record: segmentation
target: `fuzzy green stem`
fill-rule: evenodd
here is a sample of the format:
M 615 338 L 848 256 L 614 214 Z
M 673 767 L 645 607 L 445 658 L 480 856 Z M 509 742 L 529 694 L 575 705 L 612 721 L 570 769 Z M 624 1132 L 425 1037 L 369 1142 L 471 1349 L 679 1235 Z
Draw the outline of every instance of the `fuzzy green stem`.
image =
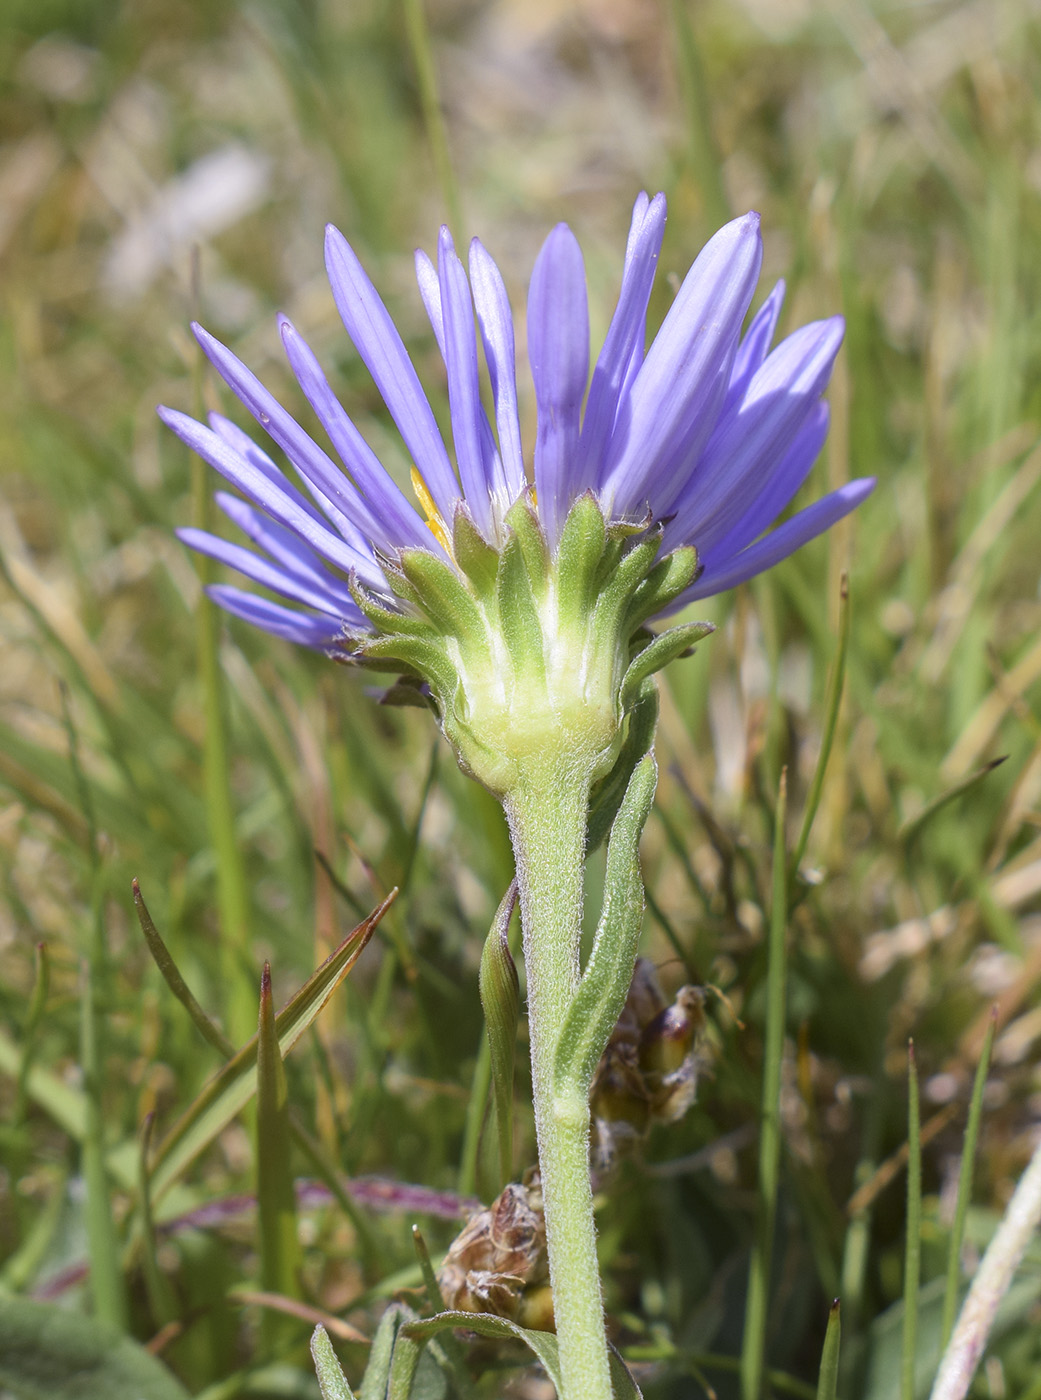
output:
M 522 778 L 504 801 L 515 853 L 522 918 L 536 1127 L 562 1383 L 560 1400 L 611 1400 L 612 1390 L 601 1293 L 589 1168 L 589 1111 L 585 1096 L 554 1091 L 554 1061 L 561 1030 L 578 987 L 586 830 L 590 781 L 582 766 L 558 752 L 545 752 L 525 763 Z

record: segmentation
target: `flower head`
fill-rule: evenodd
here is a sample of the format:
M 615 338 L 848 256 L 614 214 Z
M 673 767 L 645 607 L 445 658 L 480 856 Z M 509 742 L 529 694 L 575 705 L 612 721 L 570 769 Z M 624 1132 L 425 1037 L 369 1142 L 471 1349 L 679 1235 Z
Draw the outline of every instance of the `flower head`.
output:
M 499 724 L 523 728 L 534 686 L 567 731 L 577 703 L 580 726 L 600 714 L 604 754 L 617 748 L 619 727 L 639 683 L 694 634 L 653 645 L 645 622 L 742 582 L 786 557 L 858 505 L 874 484 L 860 479 L 832 493 L 770 530 L 802 485 L 827 435 L 828 413 L 822 398 L 844 330 L 839 316 L 804 326 L 770 349 L 785 290 L 780 282 L 741 336 L 762 263 L 758 216 L 750 213 L 719 230 L 696 259 L 649 349 L 645 349 L 647 307 L 665 228 L 665 199 L 641 194 L 634 207 L 618 304 L 590 378 L 588 313 L 582 251 L 566 224 L 552 230 L 535 263 L 528 299 L 528 344 L 538 412 L 531 484 L 520 436 L 512 314 L 502 276 L 480 241 L 471 242 L 468 274 L 443 228 L 435 262 L 417 252 L 417 282 L 446 366 L 452 433 L 451 455 L 391 316 L 341 233 L 330 227 L 325 246 L 335 304 L 412 458 L 414 501 L 392 480 L 333 393 L 315 356 L 286 317 L 279 324 L 289 364 L 340 462 L 313 439 L 233 354 L 199 326 L 194 331 L 215 369 L 293 465 L 299 487 L 231 421 L 213 414 L 208 426 L 164 407 L 162 419 L 248 499 L 218 492 L 217 502 L 260 553 L 192 528 L 178 532 L 185 542 L 299 606 L 293 608 L 224 584 L 209 590 L 222 607 L 271 632 L 344 658 L 404 671 L 429 695 L 464 762 L 496 789 L 500 782 L 469 755 L 474 711 L 493 706 Z M 491 417 L 482 401 L 477 350 L 479 332 L 491 382 Z

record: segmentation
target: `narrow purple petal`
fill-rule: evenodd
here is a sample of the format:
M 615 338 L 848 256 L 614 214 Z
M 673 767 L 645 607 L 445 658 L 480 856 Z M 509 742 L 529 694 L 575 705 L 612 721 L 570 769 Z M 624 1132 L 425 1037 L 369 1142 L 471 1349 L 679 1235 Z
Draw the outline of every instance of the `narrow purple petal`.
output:
M 506 288 L 497 265 L 478 240 L 474 238 L 469 249 L 469 266 L 472 291 L 492 386 L 500 457 L 506 481 L 507 503 L 511 504 L 525 490 L 526 480 L 519 421 L 516 380 L 514 323 Z
M 534 462 L 539 515 L 551 543 L 554 547 L 570 502 L 567 492 L 568 473 L 578 444 L 581 406 L 589 373 L 589 323 L 583 258 L 577 241 L 566 224 L 561 223 L 548 236 L 535 263 L 528 297 L 528 347 L 537 403 L 537 431 Z
M 754 542 L 778 517 L 788 506 L 804 483 L 826 440 L 830 417 L 827 403 L 821 400 L 813 407 L 788 450 L 772 469 L 763 487 L 749 500 L 745 499 L 743 512 L 725 535 L 703 549 L 702 553 L 707 567 L 716 567 Z
M 449 352 L 442 296 L 441 280 L 437 269 L 423 250 L 417 249 L 415 255 L 416 274 L 421 296 L 447 370 Z M 477 426 L 483 485 L 477 499 L 484 501 L 489 495 L 488 483 L 493 483 L 491 490 L 503 497 L 507 495 L 504 485 L 504 474 L 492 429 L 483 407 L 479 402 L 479 383 L 475 386 L 478 399 Z M 493 539 L 492 511 L 487 511 L 487 520 L 483 520 L 484 512 L 475 509 L 471 499 L 471 513 L 481 520 L 486 534 Z M 473 333 L 472 308 L 470 314 L 471 336 Z M 474 368 L 476 373 L 476 347 L 474 353 Z M 453 410 L 452 416 L 455 427 L 455 414 Z M 450 375 L 450 398 L 451 402 L 451 379 Z M 510 503 L 504 499 L 503 506 Z M 459 448 L 456 442 L 458 460 Z
M 334 621 L 322 616 L 297 611 L 228 585 L 213 585 L 206 590 L 211 599 L 226 611 L 274 635 L 292 642 L 321 650 L 343 650 L 337 645 L 342 633 L 342 627 Z
M 349 590 L 343 582 L 324 567 L 311 548 L 292 532 L 279 525 L 241 499 L 219 490 L 215 495 L 215 501 L 228 518 L 254 543 L 264 550 L 284 571 L 306 584 L 331 593 L 344 601 L 350 598 Z
M 346 475 L 313 440 L 251 371 L 226 347 L 196 322 L 192 329 L 203 350 L 220 375 L 269 435 L 286 453 L 313 493 L 321 508 L 328 513 L 332 506 L 334 523 L 348 541 L 363 552 L 370 548 L 369 541 L 382 533 L 373 512 Z
M 411 504 L 393 481 L 334 394 L 316 356 L 288 319 L 282 316 L 279 323 L 282 339 L 290 365 L 304 393 L 322 424 L 355 485 L 362 493 L 371 516 L 373 542 L 387 552 L 408 544 L 431 547 L 430 532 Z
M 262 473 L 275 488 L 288 496 L 304 511 L 324 527 L 327 521 L 316 507 L 288 480 L 285 474 L 265 452 L 241 429 L 229 419 L 218 413 L 212 411 L 208 416 L 209 425 L 218 436 L 249 463 Z
M 865 478 L 851 482 L 806 508 L 748 548 L 734 556 L 725 565 L 722 560 L 718 569 L 710 569 L 707 565 L 704 574 L 668 610 L 675 611 L 689 602 L 722 593 L 775 565 L 824 532 L 859 505 L 874 490 L 875 478 Z
M 337 597 L 333 593 L 306 583 L 248 549 L 201 530 L 188 527 L 176 531 L 178 538 L 188 547 L 234 569 L 253 581 L 292 600 L 316 609 L 342 621 L 348 611 L 353 616 L 359 614 L 347 590 L 343 590 L 343 597 Z
M 734 359 L 724 412 L 732 399 L 739 399 L 743 394 L 749 382 L 765 360 L 773 340 L 786 292 L 786 283 L 781 279 L 777 283 L 755 316 L 740 343 Z
M 430 406 L 393 320 L 347 241 L 333 226 L 327 227 L 326 265 L 336 304 L 346 329 L 373 379 L 444 520 L 450 520 L 460 490 Z
M 490 494 L 496 489 L 505 495 L 505 480 L 496 481 L 487 475 L 482 443 L 482 422 L 485 416 L 480 394 L 474 313 L 466 273 L 455 251 L 450 232 L 444 225 L 440 233 L 438 253 L 438 271 L 445 342 L 445 358 L 448 376 L 449 401 L 458 469 L 464 496 L 480 529 L 490 540 L 495 538 Z
M 576 459 L 568 483 L 568 494 L 572 500 L 597 482 L 607 443 L 618 419 L 620 399 L 628 374 L 642 360 L 648 304 L 659 257 L 666 219 L 665 195 L 658 194 L 652 202 L 644 194 L 634 209 L 619 300 L 592 376 Z
M 667 509 L 674 517 L 667 530 L 666 547 L 688 540 L 704 549 L 727 532 L 762 487 L 772 466 L 786 452 L 825 388 L 845 330 L 841 316 L 802 327 L 787 338 L 754 375 L 739 409 L 718 424 L 689 482 Z
M 692 266 L 635 379 L 627 402 L 625 421 L 614 434 L 612 452 L 599 483 L 608 510 L 619 515 L 641 511 L 648 501 L 672 500 L 714 425 L 727 385 L 741 325 L 758 277 L 761 255 L 758 215 L 751 213 L 728 224 L 709 241 Z
M 354 569 L 366 584 L 379 588 L 387 586 L 383 574 L 369 553 L 356 549 L 299 504 L 291 487 L 283 480 L 280 485 L 269 478 L 267 474 L 234 449 L 222 435 L 175 410 L 159 407 L 159 416 L 186 444 L 277 521 L 297 534 L 324 558 L 347 571 Z

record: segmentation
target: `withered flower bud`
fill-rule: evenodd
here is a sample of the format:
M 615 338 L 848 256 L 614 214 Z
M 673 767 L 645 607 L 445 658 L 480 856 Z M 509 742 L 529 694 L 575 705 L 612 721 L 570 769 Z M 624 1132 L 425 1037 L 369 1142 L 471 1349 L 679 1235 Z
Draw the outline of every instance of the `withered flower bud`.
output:
M 548 1262 L 541 1185 L 537 1170 L 529 1170 L 521 1184 L 510 1183 L 490 1206 L 474 1214 L 449 1249 L 438 1277 L 446 1307 L 456 1310 L 491 1313 L 543 1330 L 552 1330 L 552 1299 L 548 1283 Z
M 600 1062 L 592 1085 L 591 1106 L 596 1139 L 595 1162 L 603 1171 L 611 1167 L 621 1155 L 644 1140 L 655 1122 L 667 1123 L 679 1120 L 694 1101 L 699 1067 L 697 1052 L 704 1028 L 703 991 L 690 985 L 680 988 L 672 1005 L 667 1004 L 651 962 L 640 957 L 636 963 L 629 995 Z

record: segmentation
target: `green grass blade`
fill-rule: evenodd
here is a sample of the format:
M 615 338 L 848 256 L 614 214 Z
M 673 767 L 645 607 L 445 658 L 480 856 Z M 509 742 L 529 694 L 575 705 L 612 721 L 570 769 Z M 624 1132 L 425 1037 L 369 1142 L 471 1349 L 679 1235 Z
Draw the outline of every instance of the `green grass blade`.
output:
M 99 1320 L 121 1330 L 125 1329 L 127 1315 L 125 1291 L 120 1264 L 120 1247 L 113 1216 L 106 1159 L 105 1113 L 103 1103 L 103 1072 L 98 1030 L 100 1015 L 95 988 L 95 977 L 89 961 L 84 959 L 81 972 L 81 995 L 80 1056 L 85 1094 L 85 1128 L 82 1146 L 82 1162 L 86 1193 L 85 1215 L 90 1265 L 90 1289 L 95 1313 Z
M 471 1082 L 466 1114 L 457 1188 L 460 1196 L 471 1196 L 477 1194 L 477 1183 L 483 1130 L 492 1082 L 491 1052 L 486 1031 L 482 1030 Z
M 221 935 L 220 948 L 225 1000 L 223 1015 L 233 1041 L 241 1044 L 253 1030 L 255 1012 L 254 993 L 248 976 L 249 924 L 249 895 L 231 790 L 228 748 L 228 728 L 225 683 L 219 655 L 220 612 L 204 593 L 199 600 L 196 621 L 196 660 L 203 693 L 205 728 L 203 751 L 204 794 L 209 833 L 216 860 L 217 896 Z M 210 529 L 212 480 L 209 467 L 193 452 L 190 456 L 193 525 L 201 529 Z M 196 418 L 202 416 L 203 351 L 196 347 L 192 360 L 193 395 Z M 213 562 L 204 555 L 195 555 L 193 564 L 204 587 L 217 575 Z M 198 272 L 199 264 L 197 249 L 192 266 L 193 300 L 199 302 Z
M 767 998 L 759 1146 L 759 1198 L 756 1242 L 752 1251 L 741 1356 L 740 1385 L 742 1400 L 759 1400 L 764 1374 L 769 1280 L 777 1201 L 781 1144 L 780 1099 L 785 1020 L 787 897 L 787 865 L 785 851 L 785 826 L 787 802 L 787 775 L 782 769 L 776 806 L 772 882 L 772 903 L 768 945 Z
M 265 962 L 262 974 L 256 1060 L 256 1145 L 257 1223 L 261 1286 L 266 1290 L 289 1298 L 299 1294 L 300 1254 L 290 1150 L 288 1087 L 275 1021 L 269 963 Z
M 441 1338 L 441 1345 L 458 1395 L 464 1400 L 472 1400 L 476 1393 L 467 1368 L 465 1351 L 461 1342 L 448 1330 Z M 441 1291 L 425 1240 L 418 1226 L 412 1225 L 412 1236 L 430 1306 L 435 1314 L 444 1311 L 445 1301 Z
M 257 1036 L 253 1036 L 231 1061 L 218 1072 L 159 1145 L 152 1169 L 152 1197 L 157 1200 L 178 1176 L 252 1098 L 256 1087 Z M 313 1021 L 355 963 L 397 892 L 393 891 L 364 922 L 358 925 L 274 1019 L 280 1051 L 283 1058 Z
M 50 987 L 50 958 L 47 944 L 41 940 L 36 946 L 35 975 L 34 986 L 21 1038 L 21 1057 L 17 1075 L 14 1120 L 17 1125 L 23 1121 L 28 1100 L 28 1082 L 38 1039 L 37 1035 L 42 1019 Z
M 913 1041 L 909 1041 L 908 1053 L 908 1144 L 907 1219 L 905 1251 L 903 1340 L 901 1362 L 901 1400 L 914 1400 L 914 1386 L 921 1259 L 921 1149 L 919 1083 Z
M 817 1400 L 836 1400 L 838 1380 L 841 1333 L 841 1312 L 840 1303 L 837 1298 L 831 1305 L 823 1349 L 818 1381 Z
M 139 1144 L 138 1200 L 142 1269 L 149 1306 L 156 1326 L 162 1326 L 176 1316 L 177 1306 L 168 1281 L 161 1269 L 158 1261 L 157 1242 L 152 1209 L 148 1160 L 155 1115 L 150 1112 L 143 1122 Z
M 138 881 L 134 878 L 132 885 L 134 903 L 140 925 L 153 958 L 170 990 L 187 1011 L 193 1023 L 207 1042 L 226 1058 L 232 1058 L 235 1052 L 233 1043 L 207 1015 L 186 984 L 153 921 L 141 894 Z
M 961 1253 L 972 1190 L 973 1170 L 982 1114 L 983 1100 L 996 1026 L 996 1010 L 988 1026 L 975 1076 L 964 1138 L 957 1196 L 949 1248 L 941 1332 L 941 1353 L 946 1347 L 952 1332 L 957 1311 L 961 1269 Z
M 838 646 L 829 676 L 824 709 L 824 722 L 820 749 L 807 798 L 802 824 L 790 864 L 791 879 L 795 877 L 801 864 L 820 802 L 826 770 L 834 741 L 844 687 L 850 632 L 851 607 L 848 577 L 843 573 L 840 588 L 840 606 Z
M 463 238 L 464 232 L 460 195 L 451 158 L 447 131 L 438 90 L 437 72 L 423 0 L 404 0 L 404 13 L 409 43 L 416 71 L 422 113 L 437 176 L 448 215 L 448 220 L 457 238 Z
M 896 835 L 907 851 L 927 824 L 948 804 L 975 788 L 994 770 L 1006 761 L 1008 755 L 1003 755 L 989 762 L 982 768 L 972 773 L 932 800 L 919 812 L 902 826 Z
M 517 900 L 517 885 L 513 880 L 500 903 L 485 942 L 480 965 L 479 986 L 487 1033 L 499 1152 L 500 1187 L 511 1179 L 513 1152 L 513 1093 L 517 1032 L 520 1009 L 520 991 L 518 974 L 509 946 L 508 929 Z

